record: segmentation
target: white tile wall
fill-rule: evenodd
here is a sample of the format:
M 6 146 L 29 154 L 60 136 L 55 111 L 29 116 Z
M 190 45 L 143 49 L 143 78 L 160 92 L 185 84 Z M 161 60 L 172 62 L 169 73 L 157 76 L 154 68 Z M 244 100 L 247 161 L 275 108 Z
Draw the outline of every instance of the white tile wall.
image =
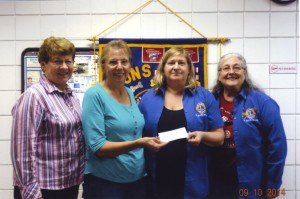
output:
M 38 15 L 34 15 L 36 16 L 16 16 L 16 40 L 27 40 L 40 39 L 41 24 L 40 23 L 40 16 Z
M 297 50 L 298 54 L 297 58 L 297 62 L 299 62 L 300 58 L 299 54 L 300 50 L 300 39 L 299 38 L 300 26 L 298 26 L 297 33 L 298 31 L 297 35 L 298 33 L 297 37 L 298 35 L 297 40 Z M 298 14 L 299 18 L 298 17 L 298 22 L 300 22 L 300 14 Z
M 15 8 L 16 14 L 39 14 L 40 12 L 40 2 L 38 1 L 16 1 L 16 10 Z
M 270 1 L 268 0 L 245 0 L 245 11 L 269 11 L 270 9 Z
M 192 0 L 166 0 L 161 2 L 165 2 L 168 7 L 172 10 L 176 12 L 191 12 L 192 8 Z
M 300 64 L 297 64 L 297 68 L 296 81 L 296 88 L 300 88 Z
M 243 35 L 243 13 L 220 13 L 219 16 L 218 27 L 219 33 L 218 31 L 218 36 L 223 37 L 242 37 Z
M 157 1 L 153 1 L 153 2 L 147 5 L 142 11 L 142 13 L 165 13 L 167 10 L 164 6 Z M 141 2 L 143 3 L 142 4 L 146 3 L 147 1 L 145 0 Z
M 116 22 L 116 15 L 113 14 L 109 15 L 100 15 L 96 14 L 98 15 L 92 15 L 92 36 L 97 35 L 104 31 L 105 30 L 110 26 Z M 103 33 L 104 34 L 98 35 L 101 37 L 108 37 L 115 38 L 116 36 L 115 37 L 116 32 L 114 28 L 112 28 Z
M 295 190 L 295 180 L 296 182 L 295 176 L 296 172 L 295 171 L 295 166 L 286 165 L 284 169 L 283 180 L 283 182 L 281 187 L 283 190 L 283 188 L 287 190 Z M 288 193 L 287 195 L 289 195 Z
M 296 190 L 300 190 L 300 166 L 296 166 Z M 300 193 L 299 191 L 298 195 Z
M 232 52 L 234 52 L 238 53 L 242 55 L 244 54 L 244 40 L 242 39 L 229 39 L 231 40 L 227 43 L 223 45 L 222 50 L 222 55 Z
M 9 1 L 9 0 L 7 1 L 0 1 L 0 14 L 3 15 L 10 15 L 15 14 L 15 2 L 13 1 Z
M 89 14 L 91 10 L 90 7 L 90 1 L 82 0 L 73 0 L 71 1 L 66 1 L 66 13 L 69 14 Z
M 0 116 L 0 127 L 1 131 L 0 136 L 0 140 L 9 140 L 11 137 L 11 131 L 12 117 L 10 116 Z
M 295 36 L 296 34 L 296 26 L 294 25 L 296 22 L 296 13 L 289 13 L 283 12 L 279 12 L 277 13 L 271 13 L 271 36 L 279 37 L 290 36 Z
M 207 62 L 210 63 L 217 63 L 219 59 L 218 56 L 218 45 L 216 44 L 211 44 L 213 45 L 208 45 L 207 50 Z
M 170 38 L 191 38 L 192 32 L 192 30 L 188 27 L 186 23 L 183 22 L 183 21 L 172 14 L 167 14 L 167 37 Z M 189 23 L 191 23 L 191 14 L 180 14 L 180 15 L 183 19 Z M 178 31 L 179 28 L 182 31 Z M 200 37 L 199 34 L 198 37 Z
M 299 114 L 300 114 L 300 102 L 299 104 L 300 100 L 300 89 L 297 89 L 296 92 L 296 98 L 297 102 L 296 107 L 296 113 Z
M 129 18 L 119 25 L 117 30 L 116 31 L 116 37 L 119 38 L 125 38 L 123 37 L 132 38 L 138 38 L 140 37 L 141 21 L 141 15 L 139 14 L 133 14 L 135 15 L 131 15 L 130 18 Z M 125 16 L 125 15 L 121 14 L 123 15 L 117 15 L 117 21 Z
M 0 41 L 0 57 L 1 63 L 0 61 L 0 66 L 11 65 L 15 64 L 15 42 L 13 41 Z
M 5 82 L 5 84 L 0 84 L 0 90 L 14 90 L 15 88 L 15 67 L 13 66 L 0 66 L 0 78 L 2 82 Z
M 14 40 L 15 38 L 15 17 L 13 16 L 0 16 L 0 27 L 3 27 L 0 30 L 0 40 Z M 0 5 L 1 7 L 1 3 Z
M 294 140 L 296 137 L 296 117 L 293 115 L 282 115 L 282 119 L 287 139 L 289 139 Z
M 208 0 L 210 1 L 204 0 L 192 0 L 192 11 L 195 12 L 216 12 L 218 9 L 217 5 L 217 0 Z
M 269 73 L 269 68 L 268 64 L 248 64 L 248 74 L 255 85 L 256 85 L 260 88 L 269 88 L 269 78 L 270 80 Z
M 0 143 L 0 157 L 1 157 L 0 161 L 0 165 L 4 164 L 8 165 L 6 164 L 11 164 L 10 151 L 10 141 L 4 140 L 6 141 L 1 140 Z
M 94 13 L 98 14 L 109 13 L 114 13 L 116 10 L 116 2 L 115 0 L 111 0 L 108 4 L 107 1 L 108 0 L 91 0 L 91 12 Z
M 270 87 L 273 88 L 295 88 L 296 75 L 294 74 L 270 74 Z
M 67 21 L 66 28 L 67 36 L 71 38 L 78 39 L 85 39 L 90 37 L 91 35 L 91 16 L 89 15 L 67 15 Z
M 116 0 L 116 12 L 119 13 L 129 13 L 136 9 L 141 5 L 144 4 L 139 0 L 124 0 L 126 1 L 122 0 Z
M 270 42 L 271 42 L 270 47 L 270 58 L 271 63 L 276 63 L 292 62 L 296 62 L 296 39 L 294 38 L 272 38 Z
M 287 189 L 287 196 L 278 198 L 294 199 L 300 196 L 300 184 L 299 180 L 300 170 L 300 101 L 299 40 L 299 1 L 284 6 L 274 3 L 269 0 L 163 0 L 168 6 L 179 14 L 207 37 L 228 37 L 231 41 L 223 45 L 221 54 L 236 52 L 245 56 L 247 61 L 251 78 L 268 94 L 277 101 L 280 107 L 283 121 L 288 140 L 288 156 L 284 173 L 282 188 Z M 93 44 L 86 39 L 99 33 L 120 18 L 146 2 L 148 0 L 45 0 L 15 1 L 5 0 L 0 2 L 0 44 L 0 145 L 0 194 L 2 199 L 12 199 L 12 169 L 9 155 L 11 116 L 11 108 L 20 94 L 21 84 L 21 54 L 24 49 L 30 47 L 39 47 L 42 39 L 51 35 L 64 36 L 72 40 L 77 47 L 87 47 Z M 153 1 L 150 5 L 121 25 L 117 26 L 100 36 L 105 37 L 156 38 L 186 37 L 198 38 L 199 35 L 173 16 L 157 1 Z M 208 44 L 208 84 L 210 89 L 215 83 L 217 74 L 216 65 L 219 58 L 219 49 L 217 44 Z M 298 64 L 298 74 L 269 74 L 269 64 Z
M 245 33 L 244 36 L 247 37 L 268 37 L 269 35 L 269 13 L 253 12 L 249 13 L 245 13 L 244 18 L 245 16 L 244 23 L 244 29 Z
M 11 110 L 13 106 L 14 105 L 17 98 L 16 97 L 16 92 L 14 91 L 0 91 L 0 97 L 1 101 L 0 106 L 0 115 L 6 115 L 4 116 L 11 115 Z
M 15 87 L 14 90 L 16 90 L 20 91 L 21 89 L 21 78 L 17 78 L 17 77 L 21 77 L 21 66 L 15 66 L 15 75 L 14 73 L 15 77 L 15 84 L 14 82 Z
M 208 37 L 209 34 L 209 37 L 217 37 L 218 33 L 217 27 L 218 21 L 217 15 L 216 15 L 213 13 L 195 13 L 192 17 L 192 23 L 195 28 L 205 36 Z M 193 37 L 197 38 L 200 35 L 196 32 L 193 32 Z
M 226 12 L 231 11 L 229 12 L 236 11 L 243 11 L 244 1 L 236 0 L 222 0 L 220 1 L 219 2 L 219 11 L 228 11 Z
M 270 96 L 274 99 L 276 100 L 280 107 L 280 112 L 283 113 L 288 113 L 293 114 L 295 113 L 296 101 L 296 94 L 294 89 L 272 89 L 274 90 L 270 90 Z
M 247 62 L 250 63 L 268 63 L 269 61 L 269 40 L 266 38 L 257 38 L 253 39 L 247 38 L 244 42 L 244 55 L 247 59 Z
M 287 140 L 288 151 L 286 160 L 286 164 L 289 165 L 295 165 L 296 159 L 296 145 L 295 140 Z
M 40 2 L 41 10 L 41 14 L 54 14 L 56 15 L 61 14 L 65 14 L 66 12 L 66 3 L 65 1 L 53 0 L 45 0 Z
M 93 44 L 93 42 L 88 40 L 89 39 L 84 39 L 86 40 L 74 40 L 73 42 L 75 46 L 86 47 L 87 48 L 92 46 Z
M 296 140 L 296 165 L 300 165 L 300 140 L 298 140 L 300 139 Z M 300 170 L 297 171 L 300 172 Z M 300 173 L 298 174 L 299 176 L 300 174 Z M 300 190 L 300 189 L 296 189 L 299 190 Z
M 278 197 L 278 199 L 293 199 L 297 198 L 296 195 L 295 191 L 286 191 L 286 194 L 283 196 Z
M 11 165 L 1 165 L 0 168 L 0 176 L 1 174 L 0 183 L 0 189 L 12 189 L 12 185 L 13 181 L 12 179 L 13 175 L 12 173 L 12 169 Z M 3 195 L 1 195 L 1 199 L 2 198 L 4 199 Z
M 66 20 L 66 16 L 64 15 L 48 15 L 44 16 L 41 16 L 41 39 L 44 39 L 50 36 L 54 36 L 65 37 L 66 35 L 66 30 L 65 28 L 67 23 Z
M 296 139 L 300 140 L 300 116 L 298 113 L 296 116 Z M 298 163 L 300 164 L 300 160 Z M 299 156 L 300 154 L 300 152 L 299 152 Z M 300 151 L 299 150 L 297 151 Z
M 262 89 L 263 91 L 264 92 L 268 95 L 270 95 L 270 89 Z
M 144 38 L 166 38 L 166 14 L 142 14 L 141 21 L 141 37 Z
M 208 73 L 208 89 L 212 89 L 215 84 L 216 84 L 218 76 L 217 75 L 217 64 L 208 64 L 207 68 L 208 70 L 207 69 Z
M 11 190 L 7 190 L 3 189 L 2 191 L 0 188 L 0 194 L 2 198 L 3 196 L 3 199 L 12 199 L 13 197 L 13 191 Z M 11 188 L 12 189 L 13 189 L 12 185 Z

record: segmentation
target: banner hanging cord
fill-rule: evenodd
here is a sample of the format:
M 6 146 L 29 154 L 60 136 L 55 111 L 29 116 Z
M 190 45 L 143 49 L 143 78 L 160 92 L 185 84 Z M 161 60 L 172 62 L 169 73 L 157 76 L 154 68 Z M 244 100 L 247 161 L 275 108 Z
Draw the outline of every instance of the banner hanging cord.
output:
M 92 40 L 97 39 L 98 36 L 99 38 L 99 35 L 103 35 L 102 34 L 110 29 L 122 21 L 129 17 L 133 14 L 139 11 L 140 10 L 141 10 L 150 4 L 153 0 L 148 0 L 148 1 L 137 8 L 135 9 L 131 12 L 119 20 L 114 23 L 110 26 L 104 30 L 102 31 L 98 34 L 94 36 L 90 39 L 88 40 Z
M 94 45 L 94 55 L 96 55 L 96 41 L 98 37 L 107 31 L 121 22 L 128 18 L 132 15 L 143 9 L 148 6 L 148 5 L 154 1 L 158 2 L 159 3 L 169 11 L 182 21 L 193 30 L 201 36 L 201 37 L 206 38 L 208 43 L 217 43 L 219 47 L 219 54 L 221 57 L 222 49 L 222 44 L 227 42 L 230 40 L 227 38 L 222 37 L 216 38 L 208 38 L 206 37 L 198 30 L 191 24 L 184 19 L 178 14 L 169 7 L 164 3 L 160 0 L 149 0 L 137 8 L 135 9 L 125 16 L 108 27 L 102 31 L 98 34 L 88 39 L 88 40 L 93 41 Z
M 188 22 L 184 19 L 178 14 L 170 8 L 160 0 L 155 0 L 158 2 L 173 14 L 181 20 L 193 30 L 198 33 L 201 37 L 206 38 L 204 35 L 193 26 Z

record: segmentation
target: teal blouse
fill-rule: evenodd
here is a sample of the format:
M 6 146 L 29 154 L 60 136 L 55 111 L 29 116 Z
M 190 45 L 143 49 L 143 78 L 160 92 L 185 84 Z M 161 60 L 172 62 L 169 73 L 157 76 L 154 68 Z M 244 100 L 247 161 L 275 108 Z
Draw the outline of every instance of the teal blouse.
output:
M 126 183 L 135 181 L 140 179 L 145 175 L 143 149 L 139 148 L 132 150 L 125 154 L 110 158 L 101 158 L 95 154 L 107 141 L 116 142 L 128 141 L 135 140 L 142 137 L 142 131 L 145 123 L 143 115 L 140 112 L 136 103 L 132 92 L 129 88 L 125 87 L 131 102 L 131 106 L 127 106 L 119 103 L 111 96 L 107 92 L 99 83 L 86 91 L 83 101 L 83 107 L 82 120 L 86 146 L 86 155 L 85 174 L 91 174 L 97 177 L 107 180 L 120 183 Z

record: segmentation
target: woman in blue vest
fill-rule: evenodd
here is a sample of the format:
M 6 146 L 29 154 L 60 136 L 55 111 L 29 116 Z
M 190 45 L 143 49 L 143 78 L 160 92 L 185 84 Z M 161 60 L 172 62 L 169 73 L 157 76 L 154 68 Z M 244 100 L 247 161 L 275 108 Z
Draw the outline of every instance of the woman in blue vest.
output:
M 223 145 L 214 149 L 213 155 L 212 186 L 212 191 L 211 198 L 221 199 L 248 198 L 260 198 L 264 196 L 272 198 L 280 194 L 280 189 L 287 150 L 287 146 L 285 133 L 280 115 L 279 107 L 276 102 L 253 85 L 249 77 L 245 59 L 240 54 L 231 53 L 221 57 L 218 66 L 218 78 L 217 83 L 213 89 L 213 93 L 218 101 L 220 110 L 224 124 L 225 139 Z
M 194 67 L 188 53 L 182 48 L 170 48 L 164 55 L 158 67 L 153 80 L 154 88 L 145 93 L 142 98 L 139 107 L 145 118 L 144 136 L 149 137 L 157 137 L 159 132 L 163 132 L 185 127 L 188 133 L 188 139 L 178 139 L 169 143 L 158 152 L 154 152 L 149 150 L 145 150 L 146 169 L 149 176 L 152 178 L 153 186 L 152 194 L 158 198 L 165 199 L 169 199 L 195 198 L 199 199 L 203 198 L 208 194 L 209 186 L 208 170 L 207 166 L 208 162 L 208 146 L 214 146 L 221 145 L 224 139 L 223 124 L 220 115 L 217 103 L 212 94 L 203 88 L 198 86 L 195 76 Z

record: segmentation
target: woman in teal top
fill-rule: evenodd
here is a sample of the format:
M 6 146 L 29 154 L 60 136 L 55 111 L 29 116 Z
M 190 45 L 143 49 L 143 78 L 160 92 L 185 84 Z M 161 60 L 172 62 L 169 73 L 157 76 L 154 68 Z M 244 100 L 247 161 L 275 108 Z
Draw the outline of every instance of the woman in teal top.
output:
M 142 132 L 144 125 L 144 119 L 137 106 L 132 91 L 124 86 L 125 82 L 130 70 L 131 64 L 131 51 L 125 42 L 121 40 L 115 40 L 108 43 L 103 50 L 103 54 L 101 58 L 101 65 L 103 72 L 103 81 L 87 91 L 84 97 L 82 119 L 87 150 L 86 155 L 85 176 L 83 188 L 83 197 L 87 199 L 106 198 L 145 198 L 145 176 L 143 148 L 151 149 L 157 151 L 166 144 L 155 138 L 146 137 L 142 138 Z

